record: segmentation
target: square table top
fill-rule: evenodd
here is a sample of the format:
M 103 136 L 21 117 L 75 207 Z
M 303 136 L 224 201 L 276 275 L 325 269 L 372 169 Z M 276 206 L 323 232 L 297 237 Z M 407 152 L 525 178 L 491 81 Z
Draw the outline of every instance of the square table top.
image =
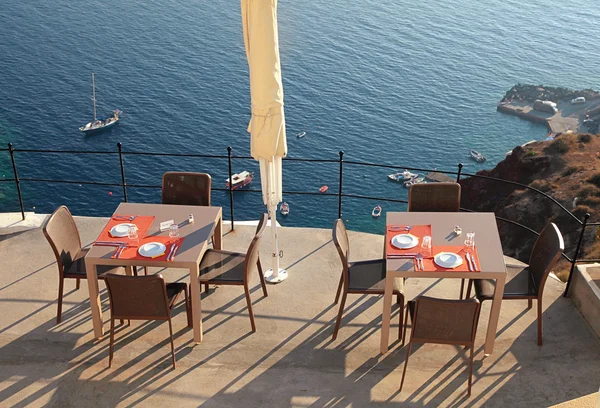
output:
M 180 238 L 185 238 L 173 261 L 157 261 L 150 258 L 146 260 L 120 258 L 116 259 L 110 258 L 116 248 L 108 246 L 91 246 L 90 251 L 86 254 L 86 258 L 92 259 L 95 264 L 130 266 L 159 266 L 179 268 L 188 267 L 199 262 L 214 231 L 217 223 L 222 215 L 222 207 L 210 207 L 177 205 L 155 204 L 121 203 L 116 210 L 113 215 L 156 216 L 145 237 L 154 236 L 169 236 L 169 230 L 163 231 L 159 230 L 160 223 L 165 221 L 172 220 L 179 225 Z M 194 223 L 188 223 L 189 214 L 194 214 Z
M 473 275 L 468 277 L 486 278 L 499 273 L 506 273 L 503 252 L 494 213 L 454 212 L 387 212 L 386 217 L 386 225 L 423 225 L 430 224 L 432 229 L 432 246 L 456 245 L 463 248 L 467 232 L 475 232 L 475 243 L 480 264 L 480 272 L 455 272 L 451 270 L 443 272 L 421 271 L 415 271 L 412 259 L 386 259 L 387 270 L 401 272 L 407 276 L 419 274 L 421 276 L 425 275 L 432 278 Z M 461 227 L 463 233 L 459 236 L 453 233 L 456 225 Z

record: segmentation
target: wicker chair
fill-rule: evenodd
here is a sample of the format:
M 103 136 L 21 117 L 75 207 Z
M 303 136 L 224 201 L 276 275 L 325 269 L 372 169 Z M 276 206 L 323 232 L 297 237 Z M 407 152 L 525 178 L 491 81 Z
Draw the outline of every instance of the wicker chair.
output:
M 445 182 L 438 183 L 416 184 L 410 186 L 408 200 L 408 212 L 458 212 L 460 207 L 461 187 L 459 183 Z
M 109 361 L 109 368 L 112 364 L 114 349 L 114 325 L 115 319 L 140 320 L 151 320 L 168 321 L 170 336 L 172 363 L 174 369 L 176 366 L 171 319 L 171 313 L 180 294 L 184 292 L 188 327 L 191 327 L 190 309 L 187 294 L 187 284 L 180 282 L 166 284 L 161 274 L 146 276 L 127 276 L 107 274 L 105 280 L 109 294 L 111 315 Z
M 408 303 L 406 314 L 406 323 L 408 323 L 409 312 L 413 323 L 399 390 L 402 389 L 413 342 L 455 345 L 461 345 L 470 349 L 468 387 L 468 395 L 471 396 L 474 345 L 480 311 L 480 303 L 477 299 L 455 300 L 438 299 L 422 296 Z
M 209 174 L 188 172 L 168 172 L 163 175 L 162 184 L 162 204 L 211 206 L 211 177 Z
M 357 294 L 380 295 L 384 294 L 386 276 L 385 259 L 379 259 L 353 262 L 349 262 L 349 241 L 346 229 L 342 219 L 337 219 L 334 224 L 333 233 L 333 240 L 336 247 L 342 263 L 342 271 L 334 303 L 337 304 L 341 293 L 342 296 L 332 339 L 335 340 L 337 337 L 348 293 L 349 294 Z M 403 314 L 404 298 L 403 294 L 404 282 L 402 278 L 394 278 L 393 292 L 397 297 L 397 302 L 400 306 L 399 321 L 399 339 L 401 334 Z
M 58 308 L 56 322 L 60 324 L 62 317 L 62 305 L 65 279 L 76 279 L 76 289 L 80 288 L 80 279 L 87 279 L 84 257 L 90 249 L 83 249 L 79 232 L 72 215 L 66 206 L 61 206 L 50 216 L 43 227 L 43 233 L 52 248 L 55 255 L 59 273 Z M 103 279 L 106 273 L 124 273 L 124 267 L 97 266 L 98 279 Z
M 544 287 L 548 276 L 564 251 L 564 243 L 562 235 L 555 223 L 548 223 L 540 234 L 534 245 L 528 265 L 510 257 L 505 257 L 507 273 L 507 282 L 504 289 L 503 300 L 528 300 L 528 308 L 532 308 L 532 301 L 537 299 L 538 345 L 542 346 L 542 303 Z M 495 280 L 476 280 L 469 281 L 466 297 L 470 297 L 472 285 L 475 286 L 476 297 L 481 301 L 493 299 L 495 287 Z
M 264 277 L 259 256 L 259 247 L 261 238 L 266 228 L 268 215 L 264 213 L 258 224 L 255 235 L 246 253 L 240 253 L 222 250 L 210 249 L 205 252 L 200 264 L 200 274 L 199 278 L 200 284 L 231 285 L 243 286 L 245 293 L 252 331 L 255 332 L 256 330 L 249 288 L 249 283 L 250 275 L 256 266 L 257 268 L 264 296 L 268 296 Z

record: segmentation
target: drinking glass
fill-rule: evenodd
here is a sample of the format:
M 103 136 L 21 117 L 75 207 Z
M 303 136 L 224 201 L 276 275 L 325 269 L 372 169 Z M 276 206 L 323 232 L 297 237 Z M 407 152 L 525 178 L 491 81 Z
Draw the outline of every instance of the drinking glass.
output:
M 464 243 L 466 251 L 469 252 L 474 250 L 475 242 L 475 234 L 474 232 L 470 232 L 466 234 L 466 239 Z
M 172 224 L 169 229 L 169 235 L 171 238 L 175 238 L 179 237 L 179 229 L 177 224 Z
M 133 243 L 137 242 L 138 236 L 138 231 L 137 226 L 133 225 L 132 225 L 128 227 L 128 230 L 127 235 L 130 241 L 135 242 Z
M 422 239 L 421 247 L 423 250 L 423 252 L 429 253 L 431 249 L 432 244 L 431 240 L 431 236 L 424 236 Z

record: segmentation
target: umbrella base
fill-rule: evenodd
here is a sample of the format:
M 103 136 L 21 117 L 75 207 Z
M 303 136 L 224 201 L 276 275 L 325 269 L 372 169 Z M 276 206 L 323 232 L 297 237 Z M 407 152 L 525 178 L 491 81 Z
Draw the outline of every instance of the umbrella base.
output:
M 273 274 L 273 269 L 271 268 L 265 272 L 265 280 L 269 283 L 270 283 L 274 284 L 279 283 L 286 279 L 288 275 L 286 270 L 280 268 L 276 277 Z

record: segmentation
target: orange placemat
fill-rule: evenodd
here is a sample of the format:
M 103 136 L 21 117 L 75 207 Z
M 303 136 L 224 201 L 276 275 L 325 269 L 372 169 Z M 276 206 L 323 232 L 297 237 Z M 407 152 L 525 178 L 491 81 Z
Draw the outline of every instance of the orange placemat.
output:
M 139 255 L 138 251 L 139 247 L 135 246 L 130 246 L 125 248 L 119 255 L 119 259 L 134 260 L 145 260 L 166 261 L 169 254 L 173 245 L 177 244 L 181 247 L 181 244 L 184 240 L 184 238 L 173 238 L 166 236 L 154 236 L 146 238 L 140 240 L 139 245 L 141 246 L 147 243 L 152 242 L 160 242 L 165 244 L 166 248 L 165 253 L 160 256 L 152 258 L 146 257 Z M 115 252 L 117 254 L 118 247 Z M 114 252 L 113 255 L 114 258 Z
M 114 226 L 120 224 L 124 223 L 128 223 L 135 224 L 138 228 L 138 236 L 143 239 L 146 235 L 155 218 L 154 216 L 137 216 L 131 221 L 111 218 L 103 230 L 98 237 L 96 241 L 101 241 L 105 242 L 110 241 L 127 241 L 129 237 L 112 237 L 109 232 Z
M 433 272 L 440 271 L 470 271 L 469 266 L 465 257 L 466 252 L 463 246 L 435 246 L 432 251 L 433 256 L 429 257 L 424 258 L 423 261 L 424 271 L 429 271 Z M 433 259 L 434 256 L 441 252 L 451 252 L 455 253 L 459 255 L 463 258 L 463 263 L 459 266 L 455 268 L 444 268 L 436 264 Z M 477 247 L 471 253 L 475 259 L 477 267 L 476 271 L 480 271 L 481 265 L 478 256 L 477 251 Z
M 407 225 L 388 225 L 386 228 L 386 255 L 400 255 L 417 253 L 421 251 L 421 241 L 424 236 L 431 236 L 431 225 L 413 225 L 409 232 L 403 229 Z M 410 234 L 416 236 L 419 240 L 418 246 L 408 249 L 400 249 L 395 247 L 390 243 L 393 237 L 400 234 Z

